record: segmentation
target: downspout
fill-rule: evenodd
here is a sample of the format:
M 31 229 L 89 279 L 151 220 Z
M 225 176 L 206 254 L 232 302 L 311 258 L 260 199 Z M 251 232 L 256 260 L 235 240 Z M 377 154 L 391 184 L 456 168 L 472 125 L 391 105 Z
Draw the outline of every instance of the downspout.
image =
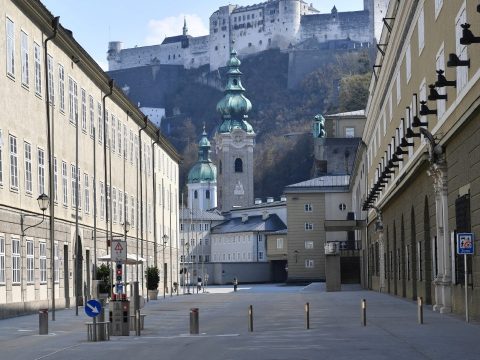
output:
M 143 189 L 142 168 L 142 148 L 143 144 L 142 143 L 141 134 L 142 130 L 145 130 L 148 124 L 148 118 L 146 115 L 144 118 L 144 124 L 139 130 L 139 169 L 140 189 L 140 237 L 142 238 L 141 255 L 143 258 Z M 144 281 L 144 277 L 142 276 L 142 296 L 144 293 L 144 287 L 143 285 Z M 138 258 L 138 239 L 137 241 L 137 260 Z M 143 275 L 143 267 L 143 263 L 142 261 L 141 271 Z M 138 280 L 138 264 L 137 266 L 137 282 Z
M 108 255 L 109 242 L 108 231 L 109 220 L 108 203 L 108 198 L 107 175 L 107 141 L 106 118 L 106 113 L 105 104 L 106 98 L 112 94 L 114 85 L 114 81 L 112 78 L 109 82 L 109 92 L 105 94 L 102 98 L 103 122 L 103 130 L 104 164 L 104 182 L 105 204 L 105 211 L 106 229 L 107 251 Z M 110 297 L 112 294 L 112 288 L 110 288 Z M 110 278 L 112 275 L 111 270 L 110 272 Z
M 47 148 L 49 163 L 48 165 L 49 177 L 50 207 L 50 217 L 49 221 L 50 233 L 50 238 L 51 276 L 51 284 L 52 302 L 51 307 L 52 317 L 52 321 L 55 321 L 55 279 L 54 240 L 54 227 L 55 223 L 54 218 L 54 211 L 55 207 L 54 202 L 54 175 L 53 171 L 54 151 L 54 132 L 53 121 L 52 123 L 52 127 L 50 127 L 50 102 L 48 76 L 48 56 L 47 45 L 48 41 L 52 40 L 57 37 L 59 22 L 59 16 L 52 18 L 52 24 L 53 34 L 45 39 L 44 45 L 45 49 L 44 54 L 46 94 L 45 98 L 46 108 L 47 134 Z
M 154 266 L 157 267 L 157 257 L 158 253 L 157 236 L 157 232 L 156 209 L 157 199 L 156 190 L 156 186 L 155 151 L 155 144 L 158 144 L 160 137 L 160 129 L 157 132 L 157 137 L 152 144 L 152 172 L 153 194 L 153 218 L 154 240 Z

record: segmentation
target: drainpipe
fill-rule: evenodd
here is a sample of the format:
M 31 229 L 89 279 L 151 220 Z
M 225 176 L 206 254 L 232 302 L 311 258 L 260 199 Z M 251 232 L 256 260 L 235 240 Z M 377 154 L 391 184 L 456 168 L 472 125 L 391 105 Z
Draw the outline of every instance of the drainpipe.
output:
M 143 258 L 143 190 L 142 167 L 142 145 L 143 147 L 141 136 L 141 132 L 147 128 L 148 122 L 148 118 L 146 115 L 144 118 L 144 124 L 139 130 L 139 167 L 138 172 L 139 170 L 140 188 L 140 236 L 142 239 L 141 254 Z M 142 295 L 144 295 L 144 288 L 143 284 L 144 282 L 144 278 L 142 274 Z M 138 237 L 137 239 L 137 260 L 138 258 Z M 138 262 L 137 264 L 137 275 L 136 273 L 138 283 Z M 141 270 L 143 275 L 143 268 L 143 261 Z
M 51 296 L 52 306 L 51 304 L 52 321 L 55 321 L 55 279 L 54 240 L 54 227 L 55 223 L 54 216 L 54 211 L 55 207 L 54 203 L 55 199 L 54 192 L 54 173 L 53 169 L 54 153 L 54 131 L 53 120 L 50 127 L 50 101 L 48 75 L 48 58 L 47 43 L 55 38 L 57 35 L 59 23 L 59 16 L 52 18 L 52 24 L 53 33 L 51 36 L 47 37 L 44 43 L 44 54 L 46 94 L 45 98 L 46 108 L 47 134 L 48 167 L 49 177 L 50 208 L 50 217 L 49 222 L 50 232 L 49 236 L 50 240 L 51 273 Z
M 157 267 L 157 256 L 158 254 L 157 235 L 156 208 L 157 199 L 156 190 L 156 182 L 155 159 L 155 144 L 159 144 L 160 134 L 160 129 L 157 132 L 157 137 L 152 144 L 152 173 L 153 195 L 153 218 L 154 240 L 154 266 Z
M 105 94 L 102 98 L 103 116 L 103 133 L 104 167 L 104 182 L 105 204 L 105 212 L 106 228 L 107 250 L 108 255 L 109 240 L 108 235 L 109 215 L 108 208 L 109 210 L 108 203 L 107 171 L 107 141 L 106 118 L 106 111 L 105 106 L 106 98 L 112 95 L 114 84 L 114 80 L 110 78 L 109 83 L 109 92 Z M 112 294 L 112 288 L 110 288 L 110 297 Z M 110 277 L 112 276 L 110 270 Z

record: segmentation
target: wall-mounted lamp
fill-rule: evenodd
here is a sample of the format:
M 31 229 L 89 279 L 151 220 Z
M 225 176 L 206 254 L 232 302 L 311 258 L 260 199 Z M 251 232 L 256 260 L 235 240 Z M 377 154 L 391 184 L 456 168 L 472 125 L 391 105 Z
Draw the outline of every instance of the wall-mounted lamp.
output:
M 80 62 L 80 60 L 77 56 L 73 55 L 71 57 L 72 62 L 76 64 Z
M 437 110 L 435 109 L 430 110 L 426 104 L 426 101 L 420 101 L 421 106 L 419 114 L 422 116 L 431 115 L 435 115 L 437 114 Z
M 435 87 L 440 87 L 451 86 L 456 87 L 456 80 L 453 80 L 449 81 L 445 78 L 444 74 L 444 70 L 440 69 L 435 71 L 437 72 L 437 80 L 435 83 Z
M 388 44 L 386 43 L 384 44 L 377 44 L 376 46 L 378 50 L 382 55 L 383 56 L 385 56 L 385 52 L 384 47 L 385 49 Z
M 463 45 L 469 45 L 473 43 L 480 43 L 480 37 L 478 37 L 474 36 L 470 29 L 469 30 L 470 26 L 471 25 L 469 23 L 461 24 L 462 30 L 462 36 L 460 39 L 460 44 Z
M 395 18 L 383 18 L 382 20 L 385 26 L 389 32 L 390 34 L 392 30 L 392 25 L 391 25 L 386 21 L 391 20 L 395 20 Z
M 428 100 L 430 101 L 443 100 L 447 100 L 447 94 L 439 94 L 435 88 L 436 85 L 432 84 L 428 85 L 430 89 L 430 92 L 428 96 Z
M 450 53 L 449 55 L 449 59 L 447 62 L 447 67 L 454 67 L 465 66 L 470 67 L 470 59 L 464 60 L 459 59 L 459 57 L 454 53 Z
M 406 137 L 403 137 L 400 143 L 400 147 L 404 148 L 407 147 L 413 147 L 414 145 L 414 143 L 412 143 L 408 142 Z
M 428 126 L 428 122 L 422 122 L 418 116 L 414 116 L 413 119 L 412 123 L 412 127 L 415 127 Z
M 395 152 L 396 155 L 401 155 L 408 154 L 408 151 L 404 151 L 401 146 L 397 146 L 397 148 Z
M 406 137 L 409 138 L 421 137 L 421 134 L 420 133 L 416 133 L 409 127 L 408 129 L 407 127 Z

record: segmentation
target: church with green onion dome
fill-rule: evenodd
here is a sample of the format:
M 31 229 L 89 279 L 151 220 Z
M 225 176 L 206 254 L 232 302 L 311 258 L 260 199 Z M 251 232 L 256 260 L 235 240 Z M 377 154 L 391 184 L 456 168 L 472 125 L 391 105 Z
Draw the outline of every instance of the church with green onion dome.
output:
M 211 148 L 204 125 L 202 136 L 198 145 L 198 159 L 194 166 L 190 170 L 188 174 L 187 186 L 188 188 L 188 208 L 193 209 L 206 210 L 218 207 L 217 206 L 217 168 L 210 158 Z
M 246 207 L 254 204 L 253 170 L 255 139 L 256 134 L 248 120 L 248 112 L 253 108 L 250 100 L 244 95 L 245 91 L 241 81 L 242 73 L 240 69 L 241 62 L 238 58 L 236 50 L 232 50 L 227 64 L 227 82 L 224 92 L 224 96 L 218 103 L 216 108 L 221 116 L 221 122 L 215 134 L 216 153 L 218 168 L 218 188 L 219 206 L 222 211 L 228 211 L 233 208 Z

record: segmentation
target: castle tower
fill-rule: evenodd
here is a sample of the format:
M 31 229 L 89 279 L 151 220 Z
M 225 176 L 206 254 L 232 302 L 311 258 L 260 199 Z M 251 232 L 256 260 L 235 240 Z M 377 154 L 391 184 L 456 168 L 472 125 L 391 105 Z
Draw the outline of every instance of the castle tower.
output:
M 217 105 L 217 110 L 222 116 L 222 121 L 215 136 L 216 149 L 219 171 L 218 179 L 220 206 L 223 211 L 227 211 L 235 207 L 244 207 L 253 205 L 254 196 L 253 179 L 253 154 L 255 138 L 255 132 L 247 120 L 247 113 L 251 110 L 252 104 L 244 95 L 245 89 L 241 83 L 240 61 L 235 50 L 231 50 L 230 60 L 227 62 L 228 70 L 227 74 L 228 78 L 224 96 Z
M 212 162 L 210 158 L 210 152 L 211 145 L 209 141 L 204 127 L 201 140 L 199 141 L 198 158 L 197 162 L 191 169 L 188 174 L 188 179 L 187 183 L 188 191 L 188 207 L 191 209 L 195 209 L 206 210 L 217 207 L 217 172 L 216 167 Z
M 282 21 L 283 26 L 279 29 L 280 34 L 286 39 L 286 45 L 287 47 L 290 43 L 294 44 L 298 40 L 300 36 L 301 16 L 301 0 L 279 0 L 279 14 Z
M 188 35 L 188 29 L 186 21 L 186 17 L 184 17 L 184 20 L 183 33 L 184 36 Z

